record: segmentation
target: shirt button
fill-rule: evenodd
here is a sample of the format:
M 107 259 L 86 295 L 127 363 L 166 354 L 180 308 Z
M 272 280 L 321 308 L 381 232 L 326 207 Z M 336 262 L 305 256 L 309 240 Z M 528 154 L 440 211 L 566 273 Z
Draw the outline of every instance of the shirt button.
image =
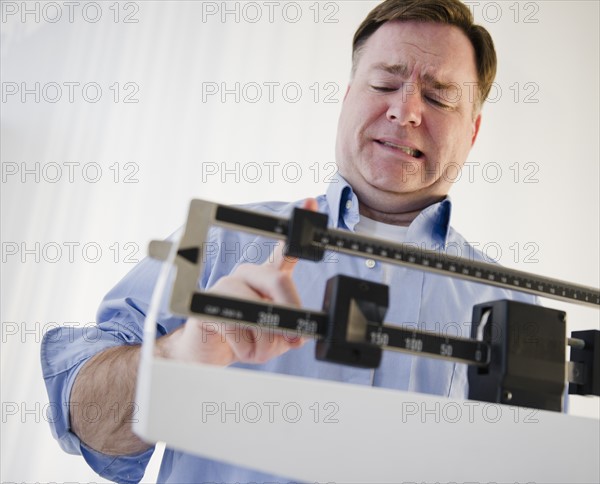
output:
M 374 268 L 376 264 L 375 260 L 371 259 L 368 259 L 365 262 L 365 266 L 366 264 L 367 268 L 372 269 Z
M 352 202 L 351 200 L 347 200 L 345 206 L 347 210 L 350 210 L 352 207 Z

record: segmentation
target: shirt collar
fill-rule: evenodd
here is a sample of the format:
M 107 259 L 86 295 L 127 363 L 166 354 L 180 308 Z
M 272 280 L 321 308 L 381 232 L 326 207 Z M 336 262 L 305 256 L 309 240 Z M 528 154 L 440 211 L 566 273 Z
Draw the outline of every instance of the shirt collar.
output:
M 359 218 L 358 204 L 358 200 L 351 187 L 347 181 L 338 173 L 335 174 L 329 185 L 326 195 L 330 213 L 329 226 L 333 228 L 343 228 L 353 230 Z
M 445 248 L 450 230 L 450 221 L 452 209 L 452 203 L 449 197 L 426 208 L 416 217 L 409 227 L 407 234 L 407 241 L 425 243 L 427 249 L 434 249 Z M 329 226 L 333 228 L 341 228 L 353 231 L 360 218 L 358 198 L 349 183 L 338 173 L 332 180 L 327 191 L 327 200 L 330 212 Z

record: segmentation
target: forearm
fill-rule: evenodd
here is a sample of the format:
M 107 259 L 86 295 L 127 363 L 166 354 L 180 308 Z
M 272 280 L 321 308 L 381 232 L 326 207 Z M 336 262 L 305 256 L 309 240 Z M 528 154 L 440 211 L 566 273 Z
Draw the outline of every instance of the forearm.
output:
M 131 425 L 135 412 L 134 396 L 140 353 L 140 346 L 121 346 L 106 350 L 94 356 L 81 369 L 74 383 L 70 399 L 70 411 L 71 429 L 87 445 L 93 449 L 108 455 L 126 455 L 139 453 L 150 447 L 132 432 Z M 201 321 L 190 317 L 180 328 L 156 340 L 155 355 L 188 363 L 200 363 L 226 366 L 236 362 L 251 363 L 263 363 L 303 344 L 303 339 L 293 335 L 272 335 L 268 338 L 252 329 L 236 324 L 228 329 L 222 324 Z M 266 300 L 281 304 L 300 306 L 300 298 L 290 275 L 297 260 L 284 259 L 282 243 L 275 247 L 273 258 L 261 265 L 245 264 L 238 267 L 234 274 L 221 278 L 212 289 L 216 292 L 254 300 Z
M 135 416 L 135 389 L 140 352 L 140 346 L 120 346 L 108 349 L 94 356 L 83 366 L 75 380 L 70 396 L 70 421 L 73 432 L 88 446 L 97 451 L 110 455 L 124 455 L 140 453 L 150 447 L 132 432 L 131 424 Z

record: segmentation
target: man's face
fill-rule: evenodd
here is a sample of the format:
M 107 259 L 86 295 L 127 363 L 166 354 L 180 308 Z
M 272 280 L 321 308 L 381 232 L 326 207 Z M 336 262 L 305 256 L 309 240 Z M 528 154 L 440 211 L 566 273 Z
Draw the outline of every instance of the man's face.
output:
M 336 158 L 340 173 L 350 182 L 362 205 L 383 213 L 393 214 L 419 210 L 441 199 L 447 194 L 459 168 L 464 164 L 478 132 L 480 116 L 475 116 L 477 74 L 473 47 L 468 39 L 458 28 L 444 24 L 394 21 L 385 23 L 365 43 L 352 80 L 345 97 L 339 122 L 336 149 Z

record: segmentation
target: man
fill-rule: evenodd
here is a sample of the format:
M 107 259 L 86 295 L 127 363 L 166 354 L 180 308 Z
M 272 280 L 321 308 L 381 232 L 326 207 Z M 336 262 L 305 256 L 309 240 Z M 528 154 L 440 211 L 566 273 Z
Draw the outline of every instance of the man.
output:
M 463 257 L 482 259 L 450 226 L 451 202 L 446 197 L 451 185 L 445 170 L 463 165 L 477 137 L 481 121 L 481 109 L 495 75 L 496 61 L 492 40 L 484 29 L 473 25 L 470 11 L 457 0 L 387 0 L 374 9 L 360 26 L 354 38 L 352 77 L 346 93 L 339 122 L 336 152 L 339 176 L 323 197 L 303 203 L 305 207 L 329 214 L 329 226 L 366 233 L 439 251 L 451 244 L 463 248 Z M 92 345 L 80 338 L 71 343 L 54 332 L 48 334 L 41 349 L 44 374 L 51 401 L 71 410 L 54 423 L 53 431 L 66 451 L 81 454 L 101 476 L 121 482 L 139 482 L 153 449 L 131 433 L 130 419 L 144 318 L 159 264 L 144 260 L 105 297 L 97 317 L 102 337 Z M 462 336 L 468 336 L 472 305 L 506 297 L 531 302 L 533 298 L 489 287 L 335 254 L 320 265 L 283 258 L 281 245 L 271 255 L 265 251 L 262 265 L 244 264 L 244 257 L 232 259 L 230 248 L 262 243 L 263 239 L 235 232 L 216 230 L 210 235 L 220 250 L 210 255 L 200 285 L 213 291 L 241 297 L 320 308 L 326 280 L 339 273 L 388 284 L 393 292 L 386 321 L 440 331 L 449 330 L 449 320 Z M 164 312 L 159 319 L 157 348 L 163 357 L 233 366 L 457 397 L 466 397 L 466 366 L 402 354 L 385 354 L 379 369 L 372 371 L 315 361 L 313 343 L 291 338 L 236 338 L 209 330 L 215 326 L 192 318 L 185 321 Z M 159 482 L 265 482 L 282 481 L 278 478 L 166 449 Z M 259 204 L 249 207 L 287 217 L 295 204 Z M 95 422 L 87 421 L 82 410 L 92 402 L 103 410 Z

